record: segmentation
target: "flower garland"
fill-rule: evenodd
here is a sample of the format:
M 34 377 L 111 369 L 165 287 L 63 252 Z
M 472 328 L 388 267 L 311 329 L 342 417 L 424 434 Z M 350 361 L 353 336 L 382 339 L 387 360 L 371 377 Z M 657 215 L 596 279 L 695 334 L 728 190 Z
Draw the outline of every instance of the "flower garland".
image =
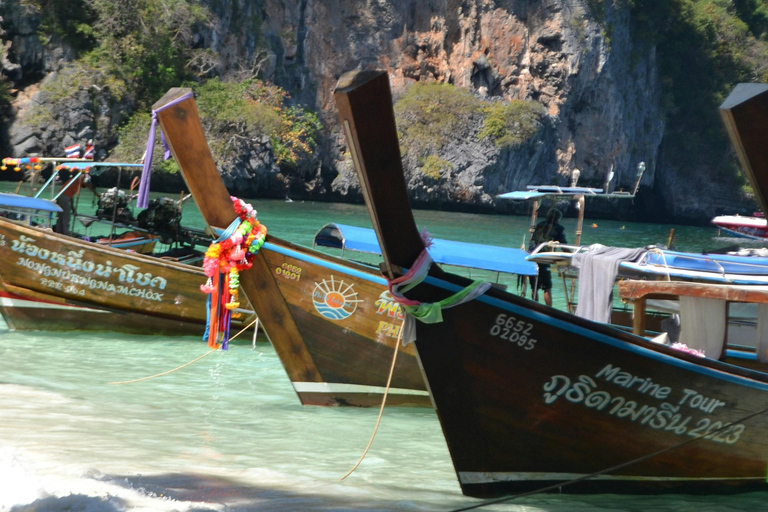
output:
M 209 295 L 208 302 L 208 318 L 205 337 L 211 348 L 219 348 L 218 341 L 222 341 L 222 349 L 226 350 L 228 344 L 230 319 L 234 310 L 240 306 L 238 295 L 239 285 L 239 272 L 251 268 L 255 255 L 264 243 L 267 231 L 266 227 L 257 220 L 257 212 L 252 206 L 237 198 L 231 197 L 235 211 L 238 217 L 221 237 L 210 245 L 205 254 L 203 269 L 208 278 L 207 282 L 200 286 L 201 291 Z M 235 312 L 235 317 L 240 315 Z
M 691 354 L 701 357 L 706 357 L 703 351 L 690 347 L 683 343 L 676 342 L 671 345 L 671 348 L 675 349 Z

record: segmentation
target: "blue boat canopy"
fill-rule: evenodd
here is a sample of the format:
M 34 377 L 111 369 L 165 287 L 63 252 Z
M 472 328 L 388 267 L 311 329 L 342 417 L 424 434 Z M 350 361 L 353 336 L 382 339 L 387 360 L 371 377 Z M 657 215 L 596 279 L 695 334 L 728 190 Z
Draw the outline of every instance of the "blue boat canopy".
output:
M 501 199 L 526 200 L 548 196 L 573 196 L 577 195 L 594 196 L 603 195 L 603 189 L 592 188 L 588 187 L 570 187 L 548 186 L 528 186 L 527 190 L 513 191 L 496 196 Z
M 537 267 L 535 263 L 526 260 L 528 253 L 520 249 L 469 243 L 438 239 L 433 239 L 433 244 L 429 249 L 430 256 L 436 263 L 522 275 L 537 275 Z M 315 236 L 313 245 L 381 255 L 381 251 L 374 230 L 370 228 L 364 228 L 334 223 L 329 223 L 322 227 Z
M 62 208 L 53 201 L 45 199 L 25 196 L 16 194 L 0 193 L 0 209 L 5 210 L 24 210 L 35 211 L 62 212 Z
M 116 162 L 96 162 L 91 161 L 87 162 L 71 162 L 63 163 L 57 167 L 59 169 L 64 168 L 76 171 L 84 172 L 89 171 L 95 175 L 99 174 L 104 168 L 120 167 L 131 168 L 143 168 L 143 164 Z

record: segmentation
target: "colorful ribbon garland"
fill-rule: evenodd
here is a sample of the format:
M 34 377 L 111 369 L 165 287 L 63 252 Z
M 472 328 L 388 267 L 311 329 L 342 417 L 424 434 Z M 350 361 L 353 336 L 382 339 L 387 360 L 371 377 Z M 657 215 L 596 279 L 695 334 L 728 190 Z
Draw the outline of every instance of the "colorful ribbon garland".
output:
M 41 168 L 39 164 L 39 157 L 19 158 L 15 158 L 7 157 L 2 159 L 2 163 L 0 166 L 0 170 L 5 171 L 9 166 L 13 166 L 13 170 L 17 172 L 21 170 L 21 166 L 23 165 L 29 170 L 32 166 L 29 164 L 34 164 L 35 169 L 39 170 Z
M 252 206 L 237 198 L 231 197 L 238 216 L 224 233 L 210 245 L 206 252 L 203 265 L 204 271 L 208 278 L 206 284 L 199 286 L 202 292 L 209 294 L 206 331 L 203 339 L 208 339 L 209 348 L 218 348 L 220 340 L 222 349 L 226 351 L 229 338 L 229 329 L 232 312 L 241 305 L 238 297 L 239 283 L 239 272 L 251 268 L 255 255 L 264 243 L 267 231 L 266 227 L 257 220 L 257 212 Z

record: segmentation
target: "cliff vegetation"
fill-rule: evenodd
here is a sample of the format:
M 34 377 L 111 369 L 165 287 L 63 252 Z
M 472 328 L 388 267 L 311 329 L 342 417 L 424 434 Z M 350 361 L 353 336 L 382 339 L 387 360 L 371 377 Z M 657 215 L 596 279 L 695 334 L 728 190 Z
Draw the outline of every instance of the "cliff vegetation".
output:
M 397 98 L 395 106 L 410 194 L 421 207 L 491 210 L 506 207 L 494 199 L 496 194 L 538 183 L 565 183 L 578 167 L 584 185 L 603 186 L 608 173 L 616 172 L 610 189 L 631 188 L 637 163 L 648 163 L 638 198 L 632 206 L 606 205 L 606 214 L 655 220 L 705 222 L 716 213 L 750 212 L 749 188 L 740 172 L 717 109 L 737 82 L 768 82 L 768 2 L 764 0 L 587 0 L 422 2 L 418 0 L 391 0 L 376 3 L 342 0 L 289 2 L 274 0 L 5 0 L 0 3 L 1 28 L 0 120 L 5 128 L 0 141 L 4 155 L 55 154 L 65 146 L 91 137 L 97 141 L 99 157 L 134 161 L 143 153 L 152 104 L 171 87 L 193 87 L 211 146 L 229 190 L 245 197 L 297 197 L 358 202 L 361 198 L 332 103 L 332 87 L 341 72 L 358 66 L 388 69 Z M 174 163 L 159 164 L 171 188 L 179 186 Z

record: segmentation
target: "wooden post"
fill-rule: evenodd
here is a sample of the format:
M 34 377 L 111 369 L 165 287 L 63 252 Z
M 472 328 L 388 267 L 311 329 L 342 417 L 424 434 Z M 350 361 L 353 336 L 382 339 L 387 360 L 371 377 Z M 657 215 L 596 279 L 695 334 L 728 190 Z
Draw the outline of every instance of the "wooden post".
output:
M 634 301 L 633 316 L 633 333 L 634 333 L 644 337 L 646 325 L 646 298 L 639 298 Z
M 580 245 L 581 241 L 581 237 L 583 232 L 583 226 L 585 203 L 585 198 L 583 194 L 582 195 L 578 195 L 576 199 L 578 203 L 578 208 L 579 212 L 577 221 L 576 232 L 576 236 L 575 245 Z

